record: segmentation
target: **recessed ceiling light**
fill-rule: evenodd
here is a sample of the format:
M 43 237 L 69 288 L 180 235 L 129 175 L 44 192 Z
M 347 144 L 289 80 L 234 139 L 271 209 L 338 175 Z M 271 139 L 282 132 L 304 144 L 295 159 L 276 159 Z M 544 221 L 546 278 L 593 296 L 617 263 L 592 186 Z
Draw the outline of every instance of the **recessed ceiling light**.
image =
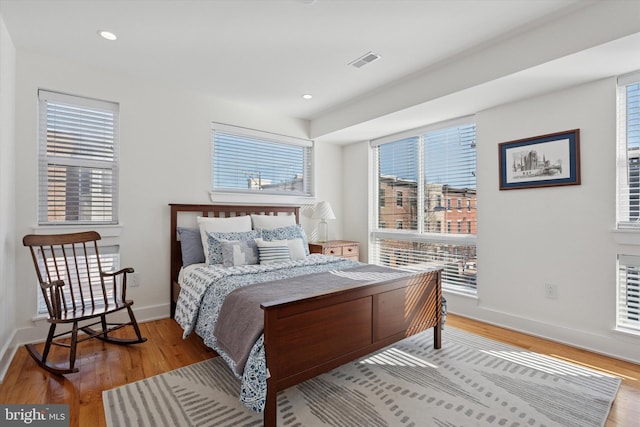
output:
M 313 98 L 313 95 L 311 94 L 306 94 L 302 95 L 302 98 L 306 100 L 309 100 Z
M 117 36 L 113 33 L 108 31 L 102 30 L 100 30 L 97 32 L 99 36 L 107 40 L 113 41 L 117 39 Z

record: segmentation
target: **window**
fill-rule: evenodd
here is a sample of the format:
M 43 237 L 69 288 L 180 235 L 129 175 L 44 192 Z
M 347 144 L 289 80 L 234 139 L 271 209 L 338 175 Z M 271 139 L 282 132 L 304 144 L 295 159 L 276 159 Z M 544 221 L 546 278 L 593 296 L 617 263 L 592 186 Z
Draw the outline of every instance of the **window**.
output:
M 298 196 L 313 196 L 312 180 L 313 146 L 311 141 L 238 127 L 214 123 L 212 135 L 212 192 L 232 193 Z
M 403 193 L 400 191 L 397 192 L 396 201 L 396 206 L 398 207 L 402 207 L 403 205 Z
M 379 206 L 384 207 L 385 205 L 385 189 L 381 188 L 379 190 Z
M 110 272 L 119 270 L 119 255 L 117 246 L 100 246 L 100 264 L 103 271 Z M 100 280 L 98 264 L 98 259 L 92 250 L 93 254 L 82 260 L 77 267 L 80 271 L 80 277 L 86 277 L 87 268 L 91 275 L 91 280 L 94 286 L 100 286 Z M 41 292 L 38 290 L 38 315 L 47 314 L 47 307 Z M 59 265 L 64 265 L 63 253 L 56 253 L 56 259 L 50 258 L 50 262 Z M 82 283 L 83 291 L 83 295 L 90 296 L 91 283 Z M 113 287 L 107 285 L 107 298 L 111 298 Z M 70 273 L 74 275 L 75 269 L 72 264 Z M 39 269 L 45 272 L 44 265 Z M 68 300 L 71 297 L 67 295 Z M 102 302 L 104 306 L 104 298 Z M 103 292 L 100 289 L 99 293 Z
M 619 329 L 628 330 L 640 334 L 640 256 L 618 255 L 618 281 L 617 304 L 617 312 L 616 327 Z
M 476 163 L 475 125 L 470 117 L 454 121 L 406 132 L 372 141 L 376 168 L 374 184 L 378 191 L 382 188 L 403 193 L 403 208 L 378 205 L 374 211 L 377 217 L 371 224 L 378 224 L 378 228 L 372 230 L 372 263 L 414 269 L 436 266 L 443 268 L 443 284 L 447 289 L 474 294 L 476 289 L 476 270 L 464 267 L 468 265 L 476 265 L 475 235 L 477 202 L 475 173 Z M 386 224 L 398 224 L 401 220 L 403 225 L 403 232 L 386 227 Z M 457 211 L 452 211 L 452 199 L 456 199 Z M 467 210 L 462 210 L 462 200 L 467 200 Z M 446 208 L 442 206 L 442 200 L 446 200 Z
M 617 168 L 618 174 L 618 186 L 617 221 L 618 228 L 640 228 L 640 71 L 618 78 L 618 164 Z
M 118 104 L 39 90 L 39 204 L 38 221 L 40 225 L 71 224 L 118 224 Z

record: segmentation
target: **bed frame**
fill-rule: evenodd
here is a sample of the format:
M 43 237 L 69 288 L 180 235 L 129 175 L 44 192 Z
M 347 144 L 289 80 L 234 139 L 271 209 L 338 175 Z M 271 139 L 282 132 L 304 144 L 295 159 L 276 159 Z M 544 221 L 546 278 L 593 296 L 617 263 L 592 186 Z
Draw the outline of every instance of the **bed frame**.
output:
M 264 311 L 264 335 L 267 365 L 270 376 L 267 381 L 267 399 L 264 414 L 264 426 L 277 426 L 277 396 L 278 392 L 417 333 L 434 328 L 434 347 L 439 349 L 441 345 L 441 270 L 420 273 L 401 279 L 369 283 L 354 288 L 298 299 L 284 299 L 276 301 L 266 301 L 260 306 Z M 204 216 L 225 217 L 255 213 L 269 215 L 295 215 L 298 223 L 300 208 L 289 206 L 236 206 L 214 205 L 171 204 L 171 314 L 173 318 L 179 289 L 177 278 L 181 263 L 180 244 L 176 237 L 180 214 L 195 213 Z

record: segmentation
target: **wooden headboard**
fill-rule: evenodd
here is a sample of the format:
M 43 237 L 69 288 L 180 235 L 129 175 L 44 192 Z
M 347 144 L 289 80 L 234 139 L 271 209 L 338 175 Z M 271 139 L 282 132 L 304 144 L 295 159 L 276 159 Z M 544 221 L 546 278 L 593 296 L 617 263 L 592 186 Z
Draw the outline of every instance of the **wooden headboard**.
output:
M 177 300 L 179 289 L 177 282 L 179 272 L 182 266 L 182 259 L 181 248 L 177 230 L 178 227 L 190 227 L 197 228 L 196 216 L 217 217 L 223 218 L 248 215 L 252 214 L 269 215 L 295 215 L 296 223 L 299 223 L 299 214 L 300 208 L 297 206 L 262 206 L 240 205 L 220 205 L 198 204 L 169 204 L 171 209 L 170 232 L 170 257 L 171 317 L 174 317 L 175 308 L 175 304 Z

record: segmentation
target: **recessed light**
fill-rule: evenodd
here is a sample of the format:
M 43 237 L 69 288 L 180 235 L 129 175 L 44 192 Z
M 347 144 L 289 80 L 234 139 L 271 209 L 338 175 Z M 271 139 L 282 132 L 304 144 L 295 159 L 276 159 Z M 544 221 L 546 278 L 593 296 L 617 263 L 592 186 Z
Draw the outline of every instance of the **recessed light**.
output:
M 302 98 L 306 100 L 309 100 L 313 98 L 313 95 L 311 94 L 306 94 L 302 95 Z
M 116 40 L 117 38 L 117 36 L 113 33 L 108 31 L 102 30 L 100 30 L 97 32 L 99 36 L 107 40 L 112 41 Z

